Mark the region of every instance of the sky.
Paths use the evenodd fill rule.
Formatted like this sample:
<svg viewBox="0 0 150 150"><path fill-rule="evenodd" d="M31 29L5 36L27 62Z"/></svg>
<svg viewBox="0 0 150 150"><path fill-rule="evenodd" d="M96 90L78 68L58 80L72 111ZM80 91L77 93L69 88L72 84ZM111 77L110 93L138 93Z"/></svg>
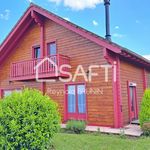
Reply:
<svg viewBox="0 0 150 150"><path fill-rule="evenodd" d="M6 0L1 2L0 9L0 43L2 43L5 38L9 33L18 20L23 14L29 6L31 1L32 2L60 16L80 26L101 36L105 38L105 12L104 7L103 0ZM142 1L138 0L111 0L110 12L110 16L112 41L137 53L146 57L150 59L150 4L150 0L144 0L143 4Z"/></svg>

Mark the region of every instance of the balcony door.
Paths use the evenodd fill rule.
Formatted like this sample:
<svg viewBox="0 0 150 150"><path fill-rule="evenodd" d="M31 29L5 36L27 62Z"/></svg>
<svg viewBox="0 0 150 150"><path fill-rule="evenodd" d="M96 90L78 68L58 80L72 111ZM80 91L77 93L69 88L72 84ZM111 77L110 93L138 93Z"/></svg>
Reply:
<svg viewBox="0 0 150 150"><path fill-rule="evenodd" d="M138 107L137 100L136 85L135 83L129 83L129 88L128 86L129 90L128 89L129 93L129 114L130 122L138 119L138 112L137 105Z"/></svg>
<svg viewBox="0 0 150 150"><path fill-rule="evenodd" d="M47 47L47 53L51 60L56 64L57 64L57 53L56 46L56 42L52 42L48 44ZM55 65L54 67L51 63L50 66L50 67L53 71L55 69Z"/></svg>
<svg viewBox="0 0 150 150"><path fill-rule="evenodd" d="M48 45L48 52L47 52L49 56L53 56L57 54L56 47L56 43L54 42L50 43Z"/></svg>
<svg viewBox="0 0 150 150"><path fill-rule="evenodd" d="M67 114L67 120L71 119L80 120L85 120L86 118L86 111L87 113L86 108L87 110L86 102L85 85L83 84L79 84L75 85L68 85L67 88L67 93L66 100L67 108L66 106L67 112L66 110Z"/></svg>

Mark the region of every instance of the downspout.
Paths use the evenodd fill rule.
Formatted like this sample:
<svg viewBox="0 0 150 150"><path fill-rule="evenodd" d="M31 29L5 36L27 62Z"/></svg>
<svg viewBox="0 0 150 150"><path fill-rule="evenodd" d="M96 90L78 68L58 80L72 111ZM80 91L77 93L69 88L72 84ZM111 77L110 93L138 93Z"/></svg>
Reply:
<svg viewBox="0 0 150 150"><path fill-rule="evenodd" d="M123 122L122 107L122 102L121 89L120 74L120 61L119 57L113 58L109 55L107 50L108 49L104 48L104 57L108 62L109 63L112 65L112 80L113 92L114 108L114 128L118 128L123 127ZM114 80L116 77L116 81Z"/></svg>
<svg viewBox="0 0 150 150"><path fill-rule="evenodd" d="M121 72L120 64L120 60L119 56L116 56L117 68L117 90L118 104L119 109L118 107L119 110L118 112L119 114L118 113L119 121L119 127L123 127L123 112L122 97L122 93L121 88L122 90L121 85L121 75L120 70Z"/></svg>

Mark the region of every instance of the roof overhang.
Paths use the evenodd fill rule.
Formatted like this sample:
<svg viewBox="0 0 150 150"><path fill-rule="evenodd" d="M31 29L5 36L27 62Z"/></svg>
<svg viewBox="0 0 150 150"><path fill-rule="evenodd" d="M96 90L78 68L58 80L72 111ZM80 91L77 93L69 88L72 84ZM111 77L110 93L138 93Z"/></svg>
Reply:
<svg viewBox="0 0 150 150"><path fill-rule="evenodd" d="M135 64L140 64L140 65L145 67L146 68L150 69L150 61L143 57L127 49L122 49L121 54L120 52L120 56L121 56L132 62L137 63Z"/></svg>

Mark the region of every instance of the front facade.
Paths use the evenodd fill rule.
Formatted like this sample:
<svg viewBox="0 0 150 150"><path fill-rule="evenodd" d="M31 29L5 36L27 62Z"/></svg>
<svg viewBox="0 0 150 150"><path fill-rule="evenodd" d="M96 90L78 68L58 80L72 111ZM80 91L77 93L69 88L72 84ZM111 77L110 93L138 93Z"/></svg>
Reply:
<svg viewBox="0 0 150 150"><path fill-rule="evenodd" d="M118 128L123 126L138 118L138 114L140 110L140 105L144 90L148 87L150 87L150 62L136 54L121 47L81 28L35 5L31 5L9 35L1 45L0 48L0 96L1 98L11 94L11 92L15 90L19 91L25 88L34 88L42 91L42 93L48 95L59 104L59 109L62 116L62 122L65 122L70 119L85 120L90 125L105 126ZM106 71L103 67L93 68L94 73L99 75L94 77L93 77L91 82L85 80L85 78L89 78L90 72L89 66L94 65L107 65L110 64L113 66L108 71L107 83L106 80ZM77 68L82 65L86 76L76 76ZM48 58L57 64L57 67L52 64L47 60L43 61L44 58ZM62 65L69 65L72 67L64 67L62 72L58 69ZM68 73L72 73L72 80L66 80L70 77ZM50 78L56 81L54 82L49 82ZM67 81L61 82L59 78ZM38 77L36 72L38 68ZM80 71L84 71L81 68Z"/></svg>

